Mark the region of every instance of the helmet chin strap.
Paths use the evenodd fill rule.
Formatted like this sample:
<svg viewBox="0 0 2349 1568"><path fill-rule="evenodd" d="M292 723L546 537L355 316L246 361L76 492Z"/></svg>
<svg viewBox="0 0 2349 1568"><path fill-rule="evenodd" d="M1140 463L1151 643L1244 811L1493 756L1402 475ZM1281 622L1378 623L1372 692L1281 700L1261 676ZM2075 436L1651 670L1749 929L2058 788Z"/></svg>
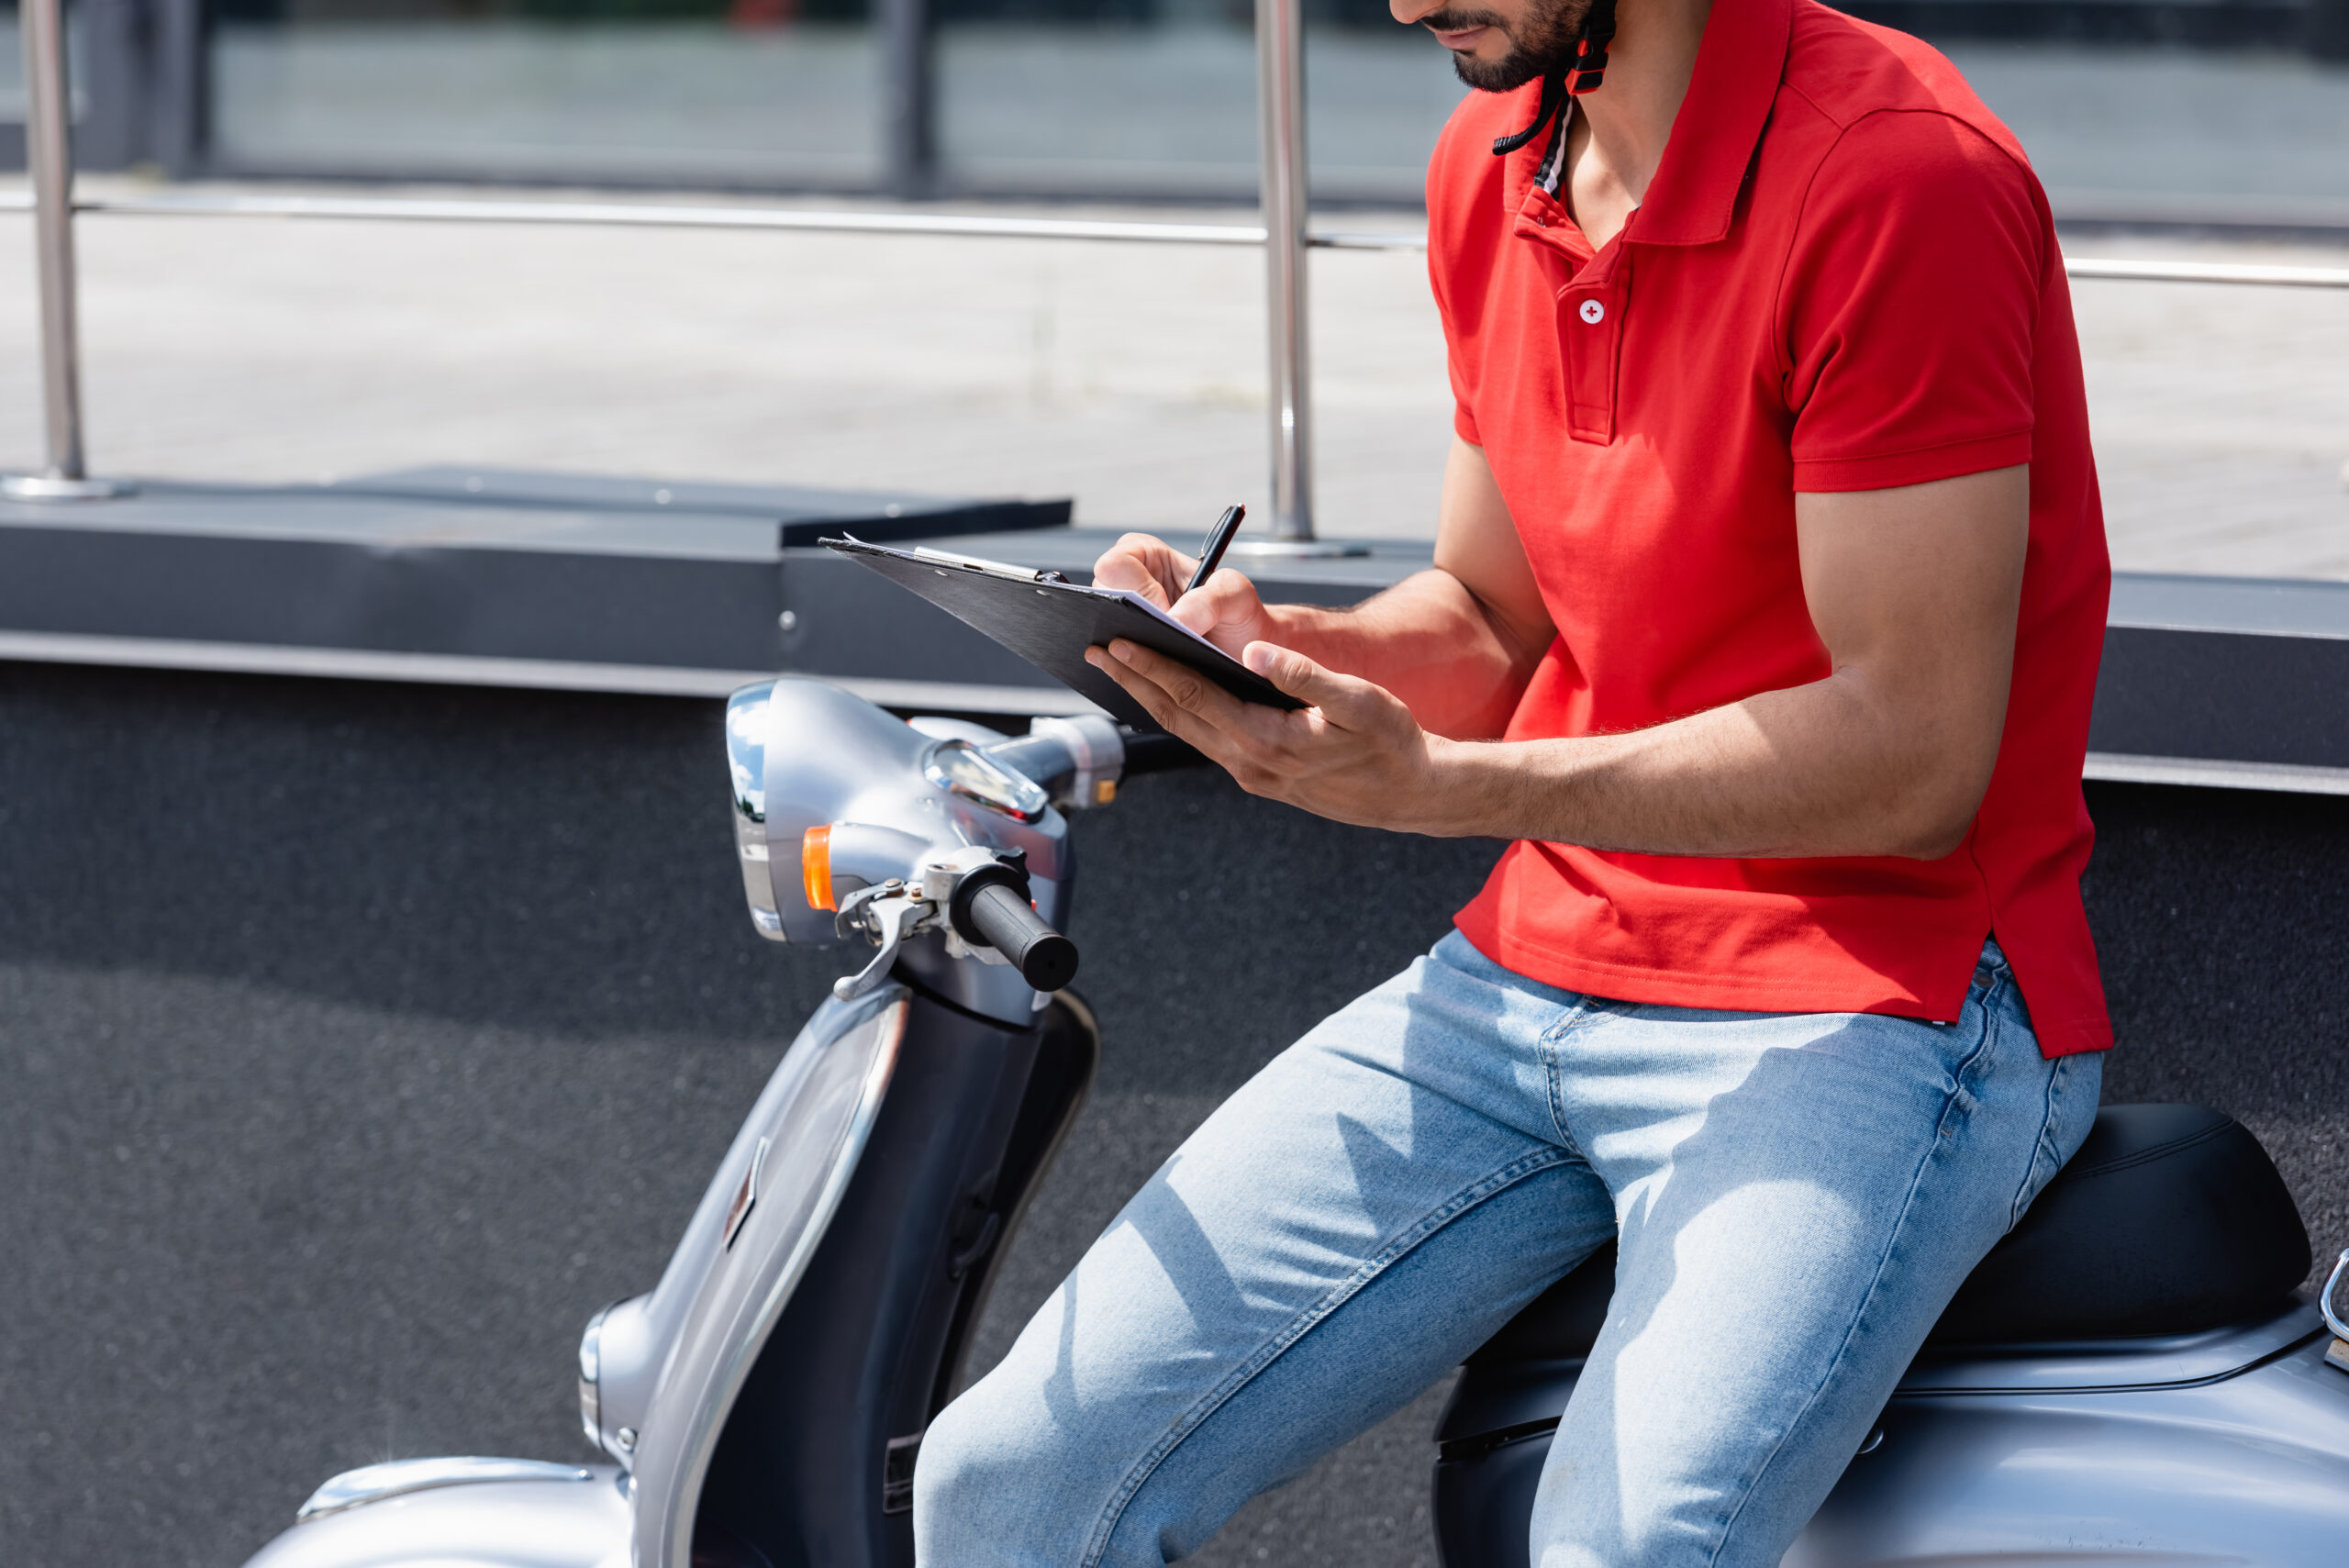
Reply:
<svg viewBox="0 0 2349 1568"><path fill-rule="evenodd" d="M1616 33L1616 0L1595 0L1578 36L1575 63L1564 72L1544 74L1535 118L1521 131L1496 139L1491 148L1495 156L1504 156L1525 147L1558 116L1569 97L1586 94L1601 86L1608 60L1608 47Z"/></svg>

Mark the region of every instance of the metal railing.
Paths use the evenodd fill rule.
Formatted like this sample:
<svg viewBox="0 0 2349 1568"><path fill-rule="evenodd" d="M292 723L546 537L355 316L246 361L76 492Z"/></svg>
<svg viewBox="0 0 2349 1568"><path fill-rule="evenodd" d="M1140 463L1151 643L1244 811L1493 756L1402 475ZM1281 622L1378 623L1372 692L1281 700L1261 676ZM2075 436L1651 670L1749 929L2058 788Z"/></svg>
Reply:
<svg viewBox="0 0 2349 1568"><path fill-rule="evenodd" d="M78 214L602 227L902 235L939 237L1186 244L1261 249L1268 237L1263 225L1048 218L965 213L843 210L657 203L451 198L362 197L177 192L76 198L72 208ZM1309 232L1304 242L1309 248L1359 250L1420 250L1426 244L1420 233ZM0 192L0 212L32 210L35 200L23 193Z"/></svg>
<svg viewBox="0 0 2349 1568"><path fill-rule="evenodd" d="M143 217L188 217L766 231L1264 247L1268 230L1260 225L1047 218L967 213L874 211L626 202L328 196L196 192L80 197L72 203L75 213ZM2065 258L2066 274L2082 279L2349 289L2349 268ZM1307 232L1305 248L1358 251L1424 251L1425 234L1324 229ZM0 192L0 212L32 210L34 199L21 193Z"/></svg>
<svg viewBox="0 0 2349 1568"><path fill-rule="evenodd" d="M36 220L46 461L41 473L0 477L0 494L17 499L78 500L122 494L122 484L88 477L84 461L72 207L71 107L61 0L20 0L20 21L26 75L26 147Z"/></svg>
<svg viewBox="0 0 2349 1568"><path fill-rule="evenodd" d="M40 288L46 462L43 473L0 478L0 492L14 498L67 500L121 495L127 485L88 476L83 442L72 227L79 214L714 229L1235 246L1263 249L1267 261L1269 422L1274 540L1263 550L1318 553L1330 548L1314 543L1306 254L1309 249L1382 251L1424 250L1424 235L1310 230L1308 222L1300 0L1261 0L1257 7L1263 161L1260 225L1042 218L977 214L598 202L175 193L78 198L73 192L61 0L19 0L28 103L27 135L30 193L0 193L0 210L34 212ZM2066 258L2066 272L2077 279L2349 289L2349 268Z"/></svg>

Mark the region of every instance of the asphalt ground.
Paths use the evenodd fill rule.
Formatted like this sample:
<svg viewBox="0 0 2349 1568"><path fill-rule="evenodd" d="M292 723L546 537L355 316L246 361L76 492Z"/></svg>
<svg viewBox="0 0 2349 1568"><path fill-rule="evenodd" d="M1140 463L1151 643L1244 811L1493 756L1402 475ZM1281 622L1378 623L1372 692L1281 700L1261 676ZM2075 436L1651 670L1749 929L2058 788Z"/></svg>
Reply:
<svg viewBox="0 0 2349 1568"><path fill-rule="evenodd" d="M727 826L715 704L0 664L0 1257L6 1257L0 1561L54 1568L239 1562L330 1473L384 1458L449 1451L586 1458L572 1406L575 1338L595 1307L651 1284L734 1125L841 961L762 943L743 917ZM1249 799L1215 775L1135 780L1114 808L1078 819L1084 877L1073 926L1108 1041L1100 1088L1012 1247L974 1360L983 1368L1131 1190L1220 1096L1301 1029L1432 942L1490 862L1492 846L1375 835ZM2322 1255L2349 1242L2349 800L2097 784L2089 794L2102 833L2087 891L2123 1044L2110 1066L2109 1097L2199 1099L2242 1115L2279 1158ZM1393 1568L1434 1562L1423 1503L1437 1392L1243 1513L1197 1561Z"/></svg>

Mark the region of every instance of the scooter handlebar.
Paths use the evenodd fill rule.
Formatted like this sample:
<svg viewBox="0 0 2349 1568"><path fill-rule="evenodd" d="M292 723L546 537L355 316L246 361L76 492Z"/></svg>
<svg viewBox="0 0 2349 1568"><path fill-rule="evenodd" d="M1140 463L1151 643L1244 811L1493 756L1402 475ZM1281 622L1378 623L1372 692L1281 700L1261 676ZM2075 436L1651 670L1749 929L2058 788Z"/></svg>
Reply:
<svg viewBox="0 0 2349 1568"><path fill-rule="evenodd" d="M990 882L972 894L967 908L967 921L982 939L1007 958L1032 988L1045 993L1059 990L1072 981L1079 965L1076 946L1042 919L1030 904L1008 882Z"/></svg>
<svg viewBox="0 0 2349 1568"><path fill-rule="evenodd" d="M1168 734L1138 731L1120 725L1125 745L1124 776L1130 777L1157 773L1209 766L1208 759L1189 744Z"/></svg>

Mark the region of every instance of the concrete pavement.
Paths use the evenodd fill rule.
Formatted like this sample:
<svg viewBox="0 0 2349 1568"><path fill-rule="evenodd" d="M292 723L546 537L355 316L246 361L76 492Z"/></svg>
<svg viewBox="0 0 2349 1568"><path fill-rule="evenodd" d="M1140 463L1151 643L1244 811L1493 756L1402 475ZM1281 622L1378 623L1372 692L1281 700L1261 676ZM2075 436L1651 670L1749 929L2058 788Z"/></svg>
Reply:
<svg viewBox="0 0 2349 1568"><path fill-rule="evenodd" d="M1246 250L870 236L631 231L97 217L81 225L92 455L107 471L231 481L307 480L441 461L711 479L1076 497L1080 521L1192 533L1234 498L1261 515L1265 483L1261 261ZM2116 565L2135 570L2349 577L2349 292L2084 281L2075 286ZM1329 534L1426 537L1449 429L1442 342L1417 254L1319 252L1312 269L1321 528ZM31 464L40 453L28 218L1 217L0 465ZM2071 254L2349 265L2349 248L2095 233L2068 239ZM1407 229L1412 215L1360 213L1346 228Z"/></svg>

